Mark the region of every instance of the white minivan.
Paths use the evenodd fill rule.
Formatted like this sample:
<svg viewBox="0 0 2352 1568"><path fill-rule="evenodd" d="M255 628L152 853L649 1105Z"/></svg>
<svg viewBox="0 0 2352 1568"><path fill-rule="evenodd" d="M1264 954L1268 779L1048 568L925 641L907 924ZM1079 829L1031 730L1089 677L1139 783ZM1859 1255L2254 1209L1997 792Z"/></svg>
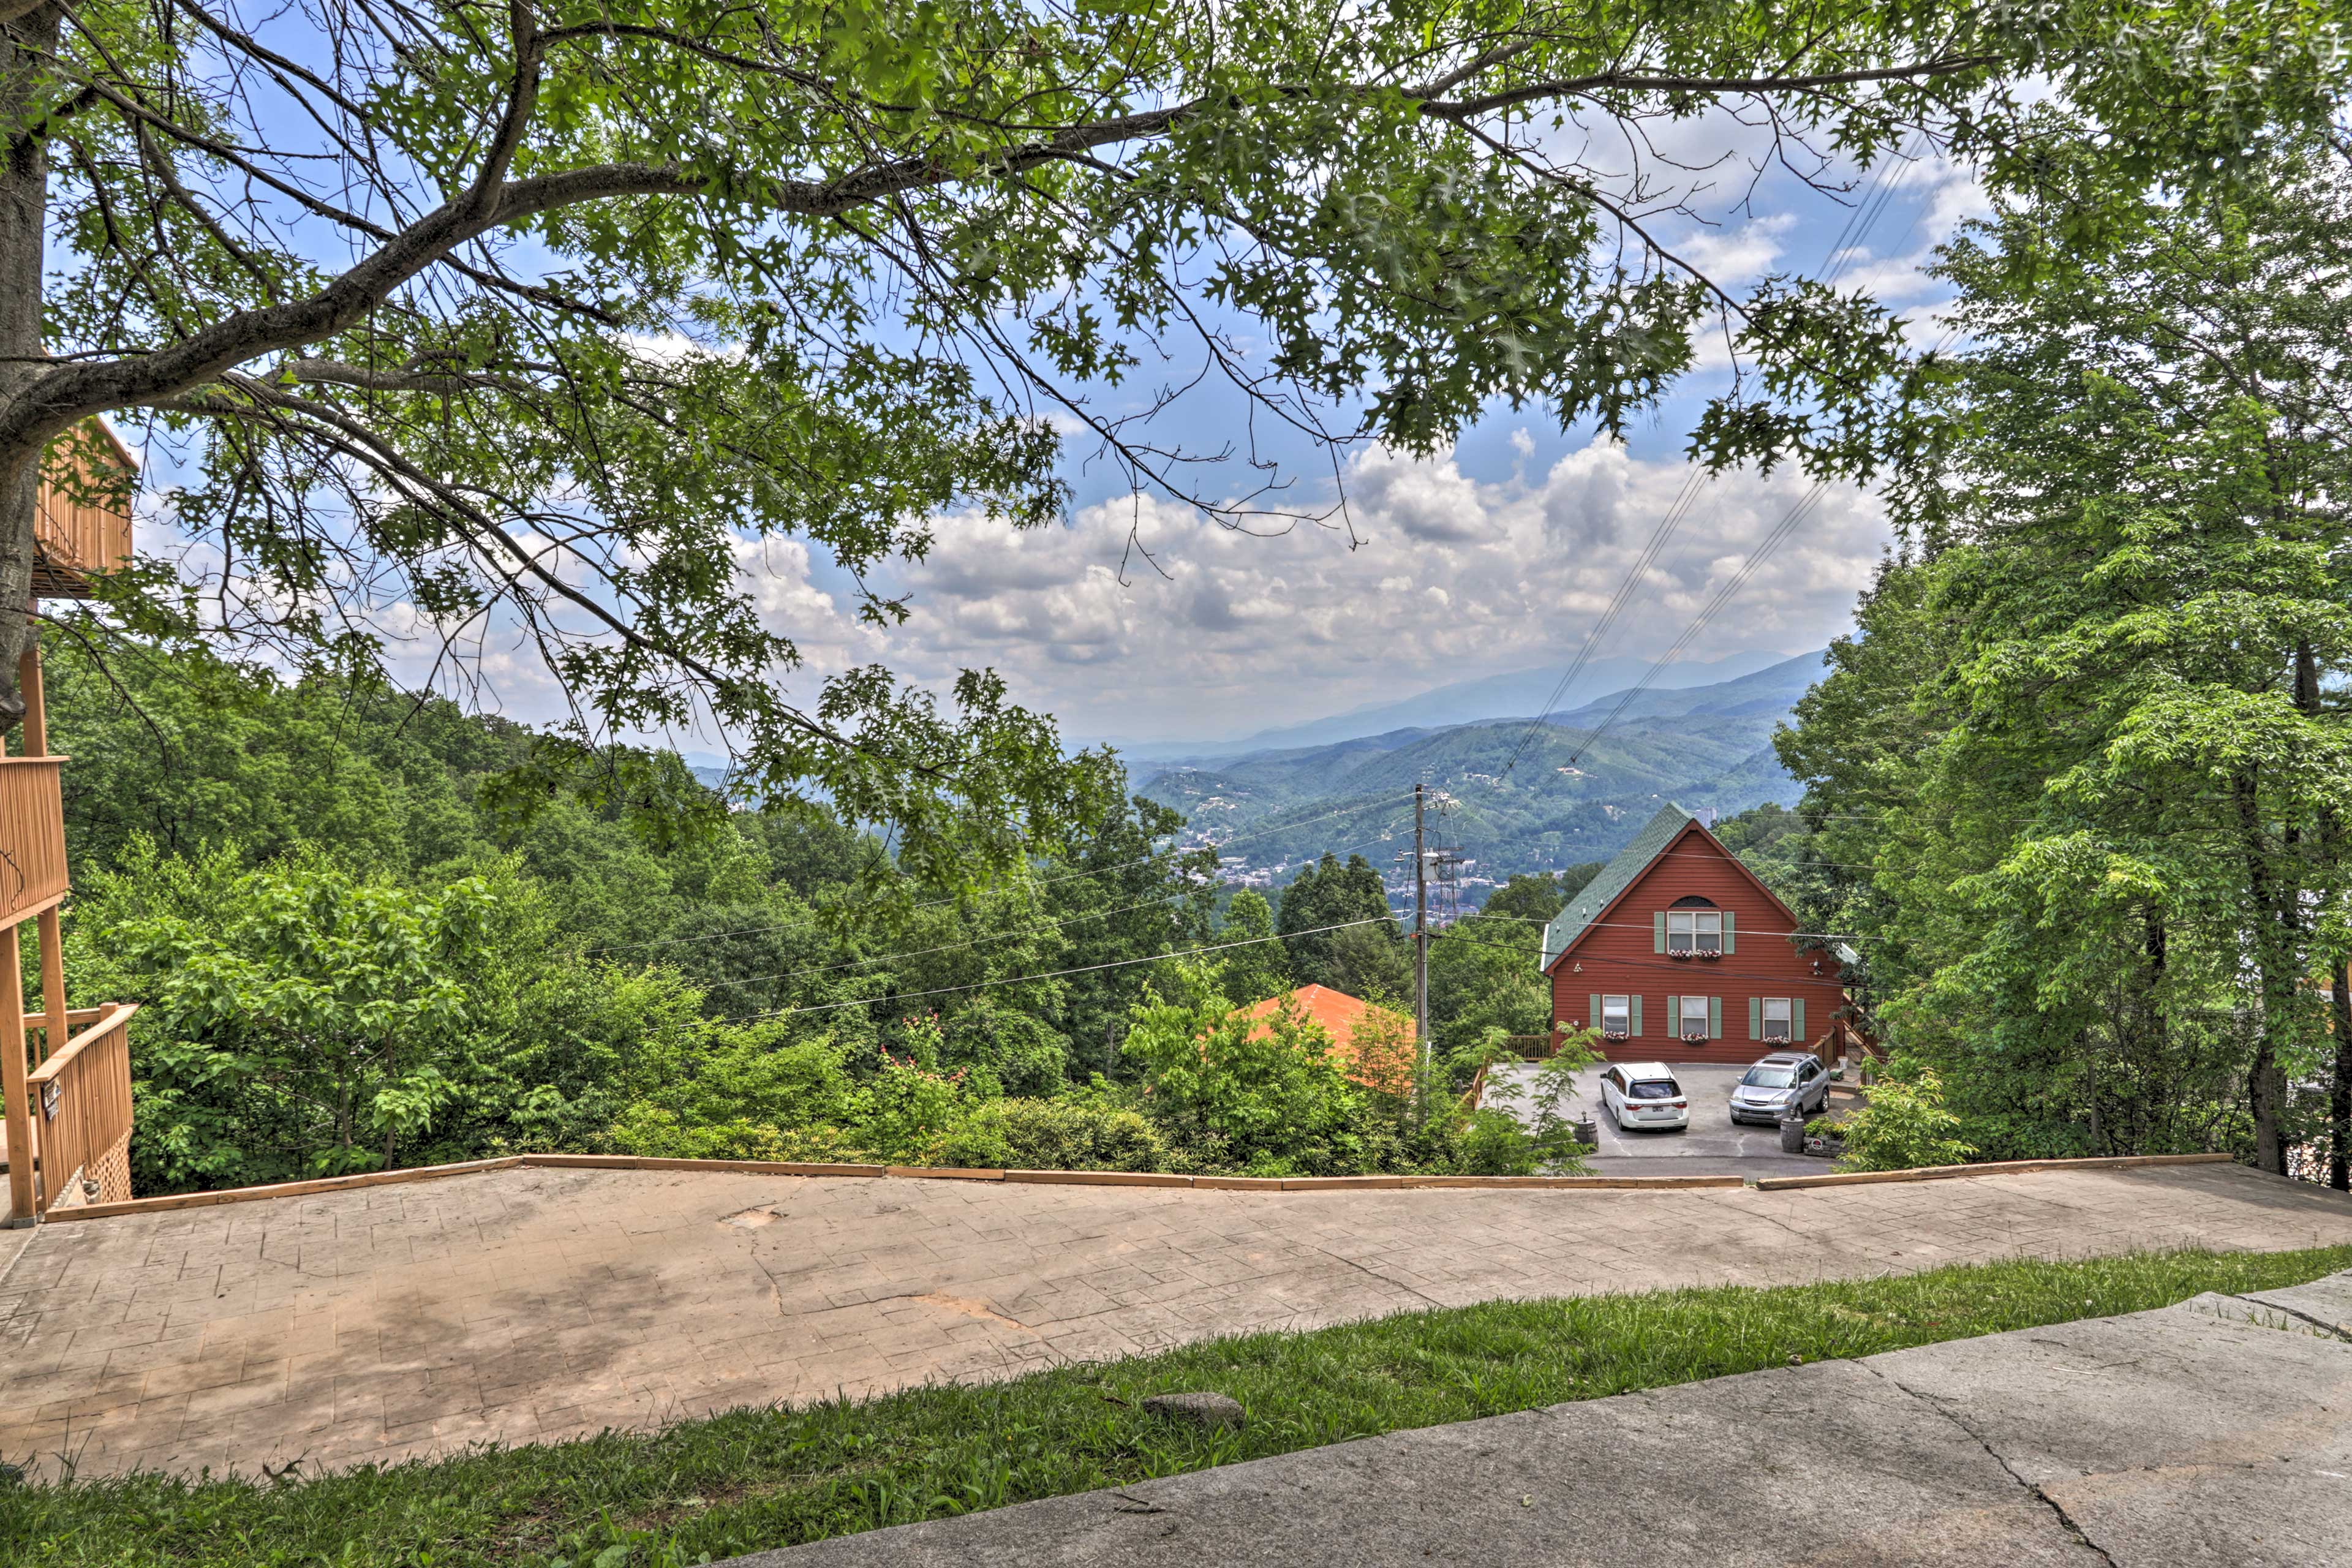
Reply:
<svg viewBox="0 0 2352 1568"><path fill-rule="evenodd" d="M1601 1099L1620 1130L1659 1129L1686 1131L1689 1125L1689 1101L1681 1085L1664 1063L1612 1063L1602 1074L1601 1081Z"/></svg>

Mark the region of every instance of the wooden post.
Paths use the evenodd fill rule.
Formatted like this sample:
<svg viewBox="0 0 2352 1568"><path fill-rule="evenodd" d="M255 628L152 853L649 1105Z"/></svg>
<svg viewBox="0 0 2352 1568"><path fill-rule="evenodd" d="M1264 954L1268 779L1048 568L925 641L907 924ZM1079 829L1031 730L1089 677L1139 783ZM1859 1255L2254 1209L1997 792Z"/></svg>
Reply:
<svg viewBox="0 0 2352 1568"><path fill-rule="evenodd" d="M61 926L58 908L53 905L38 913L37 923L45 1016L41 1057L43 1061L61 1048L68 1039L69 1027L62 954Z"/></svg>
<svg viewBox="0 0 2352 1568"><path fill-rule="evenodd" d="M23 723L23 754L28 756L47 755L44 689L38 647L37 642L19 658L19 689L25 706Z"/></svg>
<svg viewBox="0 0 2352 1568"><path fill-rule="evenodd" d="M0 1087L5 1094L12 1226L33 1225L37 1216L35 1194L36 1132L27 1100L26 1034L23 1025L24 1011L19 926L15 921L0 923Z"/></svg>

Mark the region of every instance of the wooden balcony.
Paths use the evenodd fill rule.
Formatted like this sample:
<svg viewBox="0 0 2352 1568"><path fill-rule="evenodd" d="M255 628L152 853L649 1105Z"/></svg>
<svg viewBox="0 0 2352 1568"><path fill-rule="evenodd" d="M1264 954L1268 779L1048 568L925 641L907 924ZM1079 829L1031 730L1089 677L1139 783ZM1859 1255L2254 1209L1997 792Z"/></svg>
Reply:
<svg viewBox="0 0 2352 1568"><path fill-rule="evenodd" d="M21 922L56 906L68 891L61 795L61 756L0 756L0 918Z"/></svg>
<svg viewBox="0 0 2352 1568"><path fill-rule="evenodd" d="M53 446L37 504L33 591L37 597L89 597L91 578L119 570L129 563L132 550L132 523L128 502L137 466L128 450L103 422L95 421Z"/></svg>

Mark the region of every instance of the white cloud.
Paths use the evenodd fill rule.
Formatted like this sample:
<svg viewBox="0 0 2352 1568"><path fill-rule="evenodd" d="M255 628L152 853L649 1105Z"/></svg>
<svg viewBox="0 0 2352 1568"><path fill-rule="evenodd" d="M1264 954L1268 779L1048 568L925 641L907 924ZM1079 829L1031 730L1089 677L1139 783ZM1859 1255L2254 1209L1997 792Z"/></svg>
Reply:
<svg viewBox="0 0 2352 1568"><path fill-rule="evenodd" d="M1343 530L1303 526L1271 540L1234 533L1171 503L1127 498L1082 509L1068 525L1020 534L970 514L940 519L933 552L888 584L913 595L910 622L884 635L858 626L814 577L806 551L788 541L744 548L747 574L772 625L801 640L814 671L881 658L914 679L944 679L959 668L990 666L1005 673L1019 700L1057 714L1068 733L1147 739L1225 737L1410 692L1432 684L1565 658L1614 593L1685 480L1682 463L1639 461L1616 444L1594 441L1538 474L1489 482L1465 476L1449 456L1418 463L1379 449L1359 454L1347 470L1355 548ZM1731 610L1687 652L1695 659L1748 648L1802 652L1843 629L1887 534L1876 499L1852 488L1834 488L1811 522L1759 571ZM1601 652L1660 653L1811 484L1785 469L1768 478L1729 473L1700 493ZM1128 549L1129 526L1157 568Z"/></svg>
<svg viewBox="0 0 2352 1568"><path fill-rule="evenodd" d="M1719 285L1732 289L1762 278L1784 254L1784 240L1798 225L1794 213L1778 213L1746 222L1735 228L1722 227L1703 229L1675 247L1677 256Z"/></svg>

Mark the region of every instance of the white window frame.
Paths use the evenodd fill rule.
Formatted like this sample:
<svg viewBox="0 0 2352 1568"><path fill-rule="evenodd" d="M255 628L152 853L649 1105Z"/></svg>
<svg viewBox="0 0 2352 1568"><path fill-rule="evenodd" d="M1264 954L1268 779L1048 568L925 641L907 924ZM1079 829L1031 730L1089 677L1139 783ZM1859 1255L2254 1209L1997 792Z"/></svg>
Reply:
<svg viewBox="0 0 2352 1568"><path fill-rule="evenodd" d="M1723 950L1723 917L1721 910L1666 910L1666 946L1668 953L1707 952L1720 953Z"/></svg>
<svg viewBox="0 0 2352 1568"><path fill-rule="evenodd" d="M1632 999L1630 994L1622 995L1603 994L1600 1024L1604 1034L1617 1034L1631 1037L1631 1008Z"/></svg>
<svg viewBox="0 0 2352 1568"><path fill-rule="evenodd" d="M1764 1041L1792 1041L1794 1037L1792 999L1788 997L1768 997L1761 998L1760 1038ZM1773 1014L1776 1007L1780 1010L1778 1017ZM1776 1022L1780 1032L1775 1034Z"/></svg>
<svg viewBox="0 0 2352 1568"><path fill-rule="evenodd" d="M1684 995L1679 998L1678 1035L1683 1039L1711 1037L1711 1009L1709 997L1706 995ZM1694 1026L1692 1003L1697 1003Z"/></svg>

